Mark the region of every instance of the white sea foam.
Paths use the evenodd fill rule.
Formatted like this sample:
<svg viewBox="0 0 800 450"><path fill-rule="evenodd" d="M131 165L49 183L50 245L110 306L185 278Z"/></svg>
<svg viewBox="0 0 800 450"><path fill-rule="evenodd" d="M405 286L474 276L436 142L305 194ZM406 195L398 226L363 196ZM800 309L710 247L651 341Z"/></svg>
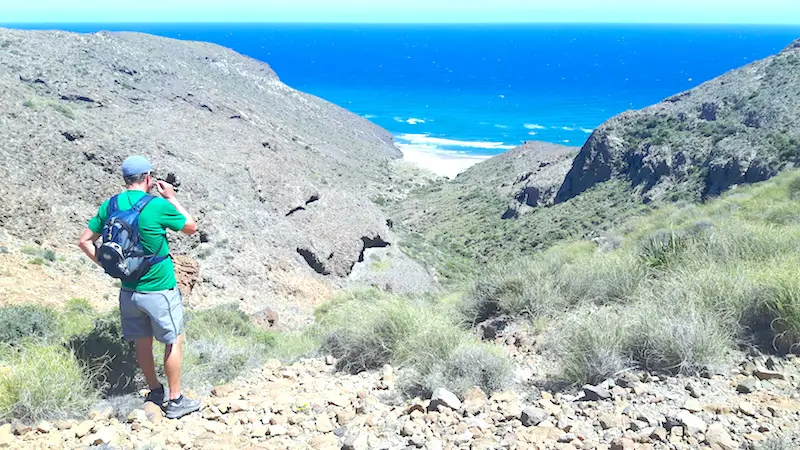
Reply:
<svg viewBox="0 0 800 450"><path fill-rule="evenodd" d="M464 141L442 138L438 138L423 134L403 134L396 137L408 144L419 145L431 145L439 147L473 148L497 150L506 150L514 148L510 145L506 145L502 142L470 141ZM446 148L441 150L448 150Z"/></svg>
<svg viewBox="0 0 800 450"><path fill-rule="evenodd" d="M561 130L568 131L575 131L575 128L566 126L564 126L559 128L563 129Z"/></svg>
<svg viewBox="0 0 800 450"><path fill-rule="evenodd" d="M377 118L378 116L370 114L365 114L361 117L364 117L366 119L370 119Z"/></svg>
<svg viewBox="0 0 800 450"><path fill-rule="evenodd" d="M585 133L589 134L593 132L594 131L593 129L581 127L580 130L584 132Z"/></svg>
<svg viewBox="0 0 800 450"><path fill-rule="evenodd" d="M406 120L400 117L395 117L393 118L396 122L400 123L404 123L405 121Z"/></svg>
<svg viewBox="0 0 800 450"><path fill-rule="evenodd" d="M405 121L405 122L411 125L414 125L427 122L423 119L415 118L410 118Z"/></svg>
<svg viewBox="0 0 800 450"><path fill-rule="evenodd" d="M535 124L524 124L524 126L526 129L535 130L543 130L548 128L546 127L541 125Z"/></svg>
<svg viewBox="0 0 800 450"><path fill-rule="evenodd" d="M497 128L501 129L505 129L509 128L508 125L499 124L495 124L494 127Z"/></svg>
<svg viewBox="0 0 800 450"><path fill-rule="evenodd" d="M527 134L531 136L536 136L538 133L534 131L532 131Z"/></svg>
<svg viewBox="0 0 800 450"><path fill-rule="evenodd" d="M483 155L474 155L456 151L448 150L444 150L433 144L424 144L398 143L395 146L402 151L404 160L431 171L439 175L451 178L455 178L460 173L472 166L489 158L489 156Z"/></svg>

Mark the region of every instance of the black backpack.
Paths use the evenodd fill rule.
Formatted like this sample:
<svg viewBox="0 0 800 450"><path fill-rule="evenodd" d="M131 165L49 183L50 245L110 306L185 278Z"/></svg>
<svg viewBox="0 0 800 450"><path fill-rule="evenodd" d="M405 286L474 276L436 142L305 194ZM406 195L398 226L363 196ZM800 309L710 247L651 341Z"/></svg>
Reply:
<svg viewBox="0 0 800 450"><path fill-rule="evenodd" d="M111 198L108 207L108 215L102 233L102 243L97 252L98 260L107 274L126 283L134 283L140 280L150 269L154 265L166 259L170 256L147 255L142 245L138 223L140 214L154 197L146 194L128 210L119 210L117 195Z"/></svg>

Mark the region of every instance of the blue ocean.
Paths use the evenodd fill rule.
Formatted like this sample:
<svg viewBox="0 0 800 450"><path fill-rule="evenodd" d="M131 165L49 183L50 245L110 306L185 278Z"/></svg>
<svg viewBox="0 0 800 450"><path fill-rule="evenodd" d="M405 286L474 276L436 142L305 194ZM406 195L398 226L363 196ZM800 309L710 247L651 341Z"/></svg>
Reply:
<svg viewBox="0 0 800 450"><path fill-rule="evenodd" d="M391 131L399 143L429 150L486 155L494 155L528 140L538 140L582 146L591 131L607 119L623 111L650 105L678 92L689 89L727 71L776 53L800 36L800 27L636 25L371 25L273 24L51 24L24 26L28 28L63 29L82 32L132 30L181 39L211 41L270 64L286 84L341 105Z"/></svg>

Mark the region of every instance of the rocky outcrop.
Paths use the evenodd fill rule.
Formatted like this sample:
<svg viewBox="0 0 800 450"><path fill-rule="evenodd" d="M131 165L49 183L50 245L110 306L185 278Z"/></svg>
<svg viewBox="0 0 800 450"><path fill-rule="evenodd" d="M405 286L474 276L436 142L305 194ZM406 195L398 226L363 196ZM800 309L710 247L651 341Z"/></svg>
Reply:
<svg viewBox="0 0 800 450"><path fill-rule="evenodd" d="M645 201L660 199L680 199L697 200L716 195L733 185L761 181L769 178L788 165L800 162L800 44L798 40L779 54L725 74L694 89L671 97L658 104L639 111L626 112L606 122L593 133L576 158L555 198L556 204L571 199L598 183L614 178L627 180Z"/></svg>
<svg viewBox="0 0 800 450"><path fill-rule="evenodd" d="M122 189L119 165L130 154L145 154L153 161L158 175L179 184L179 199L197 217L201 232L191 237L174 236L173 254L193 257L201 268L192 292L209 300L241 300L253 312L298 294L297 284L339 286L362 256L365 238L395 242L383 211L370 200L390 188L391 163L401 156L388 132L343 109L284 85L268 65L213 44L174 40L135 33L108 33L84 34L0 29L0 228L16 236L59 248L70 247L101 201ZM318 271L297 249L310 251L325 267Z"/></svg>

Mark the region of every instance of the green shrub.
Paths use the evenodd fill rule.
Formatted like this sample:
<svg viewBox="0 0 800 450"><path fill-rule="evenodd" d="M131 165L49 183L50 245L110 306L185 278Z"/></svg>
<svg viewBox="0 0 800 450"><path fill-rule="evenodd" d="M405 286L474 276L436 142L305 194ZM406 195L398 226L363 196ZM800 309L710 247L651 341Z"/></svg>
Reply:
<svg viewBox="0 0 800 450"><path fill-rule="evenodd" d="M570 314L556 323L548 338L548 346L558 362L560 370L559 377L575 383L596 383L613 376L623 370L636 367L652 371L673 374L696 375L702 370L727 365L730 352L734 347L733 337L723 321L719 320L714 312L694 304L669 304L662 302L641 300L623 307L583 308Z"/></svg>
<svg viewBox="0 0 800 450"><path fill-rule="evenodd" d="M730 352L734 347L733 337L723 321L718 320L714 311L692 303L669 303L663 302L640 302L633 311L634 316L630 319L632 330L632 341L628 343L631 357L644 369L672 374L695 375L706 369L725 365Z"/></svg>
<svg viewBox="0 0 800 450"><path fill-rule="evenodd" d="M788 198L795 201L800 200L800 176L792 178L792 179L787 186L787 190Z"/></svg>
<svg viewBox="0 0 800 450"><path fill-rule="evenodd" d="M770 325L774 348L782 352L797 352L800 348L800 281L797 277L796 268L797 259L788 260L785 264L772 267L757 278L761 300L767 311L771 320Z"/></svg>
<svg viewBox="0 0 800 450"><path fill-rule="evenodd" d="M17 344L26 339L50 340L59 336L61 331L58 314L53 310L44 306L34 305L12 305L0 307L0 343L7 344Z"/></svg>
<svg viewBox="0 0 800 450"><path fill-rule="evenodd" d="M59 103L53 102L50 104L53 109L69 119L75 119L76 117L74 110L70 106Z"/></svg>
<svg viewBox="0 0 800 450"><path fill-rule="evenodd" d="M503 315L537 317L550 317L567 309L566 300L559 293L558 263L548 264L535 261L520 261L513 264L491 268L488 273L478 280L464 297L459 311L467 323L474 325L490 318Z"/></svg>
<svg viewBox="0 0 800 450"><path fill-rule="evenodd" d="M134 345L123 338L118 309L94 320L92 328L84 334L72 337L67 344L84 367L89 368L86 376L91 376L96 387L107 397L130 394L136 392L143 387L143 377L139 374Z"/></svg>
<svg viewBox="0 0 800 450"><path fill-rule="evenodd" d="M599 310L589 308L568 315L557 322L553 327L548 338L547 346L554 355L559 367L558 377L574 383L598 383L624 370L635 366L628 351L632 338L629 324L622 322L627 318L614 308L606 308Z"/></svg>
<svg viewBox="0 0 800 450"><path fill-rule="evenodd" d="M56 261L57 257L56 253L52 250L50 249L46 249L42 251L42 257L48 261L52 262Z"/></svg>
<svg viewBox="0 0 800 450"><path fill-rule="evenodd" d="M672 229L659 229L647 235L641 240L639 250L641 258L651 267L658 268L666 267L673 263L688 245L689 237L685 232Z"/></svg>
<svg viewBox="0 0 800 450"><path fill-rule="evenodd" d="M388 363L397 366L404 366L413 368L423 375L429 373L436 363L446 359L461 342L470 338L449 317L424 302L397 298L390 298L367 302L348 302L332 309L321 321L323 340L322 349L338 358L338 369L353 373L379 368Z"/></svg>
<svg viewBox="0 0 800 450"><path fill-rule="evenodd" d="M86 375L85 370L67 349L56 345L27 345L20 348L5 348L2 353L2 367L0 367L0 420L18 419L27 422L70 418L83 416L97 400L97 394Z"/></svg>
<svg viewBox="0 0 800 450"><path fill-rule="evenodd" d="M38 257L33 258L28 261L29 264L36 265L41 265L45 264L45 259L41 257L37 256Z"/></svg>
<svg viewBox="0 0 800 450"><path fill-rule="evenodd" d="M510 358L496 347L484 344L465 344L458 347L444 360L435 364L427 375L421 377L415 388L416 394L430 395L435 389L443 387L461 396L474 385L480 388L485 392L496 392L508 388L512 383L512 377L514 366Z"/></svg>
<svg viewBox="0 0 800 450"><path fill-rule="evenodd" d="M37 256L41 254L41 248L37 246L25 245L21 250L22 253L28 255L33 256Z"/></svg>
<svg viewBox="0 0 800 450"><path fill-rule="evenodd" d="M250 321L250 317L235 305L227 305L200 311L187 311L186 334L186 342L184 346L184 374L185 384L196 390L207 390L215 385L229 381L248 371L260 367L268 358L277 358L286 362L293 361L303 356L311 354L318 345L313 335L309 333L273 333L258 327Z"/></svg>

